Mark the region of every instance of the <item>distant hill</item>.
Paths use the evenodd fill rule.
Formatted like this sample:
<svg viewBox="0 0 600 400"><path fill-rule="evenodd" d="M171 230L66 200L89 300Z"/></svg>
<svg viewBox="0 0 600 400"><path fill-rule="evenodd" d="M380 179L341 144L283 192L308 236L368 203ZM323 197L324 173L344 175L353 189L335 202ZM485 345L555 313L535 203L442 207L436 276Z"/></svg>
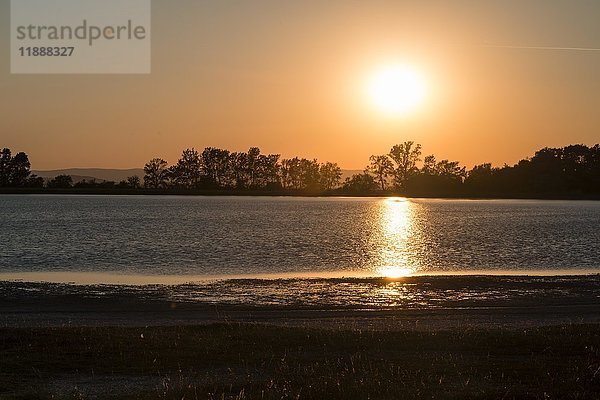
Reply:
<svg viewBox="0 0 600 400"><path fill-rule="evenodd" d="M143 180L144 172L142 168L124 169L110 169L88 168L73 168L69 169L49 170L36 170L31 172L43 178L50 179L60 175L70 175L75 183L85 180L89 181L94 180L98 182L109 181L119 182L131 176L137 175L141 179ZM342 170L342 182L348 177L350 177L355 174L359 174L363 172L362 170Z"/></svg>
<svg viewBox="0 0 600 400"><path fill-rule="evenodd" d="M32 173L44 178L53 178L59 175L70 175L73 179L74 183L84 180L95 180L99 182L110 181L119 182L126 179L127 177L136 175L142 179L144 175L144 171L140 168L128 169L109 169L87 168L74 168L70 169L48 170L38 170L32 171Z"/></svg>

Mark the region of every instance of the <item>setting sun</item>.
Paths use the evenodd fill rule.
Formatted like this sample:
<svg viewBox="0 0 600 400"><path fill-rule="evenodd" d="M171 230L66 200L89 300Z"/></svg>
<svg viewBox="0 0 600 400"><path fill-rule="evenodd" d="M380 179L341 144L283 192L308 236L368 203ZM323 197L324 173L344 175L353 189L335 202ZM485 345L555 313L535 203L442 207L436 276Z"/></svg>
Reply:
<svg viewBox="0 0 600 400"><path fill-rule="evenodd" d="M427 86L424 77L419 71L411 67L404 65L394 65L381 68L372 75L368 83L367 89L370 100L377 110L387 114L404 114L414 110L424 101L427 91Z"/></svg>

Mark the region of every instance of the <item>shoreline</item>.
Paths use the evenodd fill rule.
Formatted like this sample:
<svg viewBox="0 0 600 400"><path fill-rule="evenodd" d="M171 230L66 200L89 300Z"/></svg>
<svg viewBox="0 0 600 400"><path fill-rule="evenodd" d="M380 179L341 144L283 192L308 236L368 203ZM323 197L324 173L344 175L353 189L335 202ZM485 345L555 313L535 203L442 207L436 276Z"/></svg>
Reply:
<svg viewBox="0 0 600 400"><path fill-rule="evenodd" d="M80 196L89 195L116 196L164 196L209 197L277 197L324 198L377 198L404 197L408 199L436 199L459 200L555 200L600 201L600 194L560 193L489 193L485 194L463 193L429 193L425 192L405 193L384 192L366 193L345 192L313 193L294 191L258 191L248 190L240 191L218 190L164 190L142 189L48 189L26 188L0 188L0 195L76 195Z"/></svg>
<svg viewBox="0 0 600 400"><path fill-rule="evenodd" d="M0 326L11 327L46 326L155 326L202 325L227 322L246 323L263 323L284 326L365 328L396 330L413 329L438 330L466 327L479 328L495 327L515 329L527 327L580 323L600 323L600 309L597 305L600 291L600 275L578 276L417 276L393 279L377 278L293 279L265 280L247 279L171 285L116 285L112 284L76 285L65 283L33 283L13 281L0 281Z"/></svg>
<svg viewBox="0 0 600 400"><path fill-rule="evenodd" d="M550 269L548 270L486 270L442 271L423 271L395 277L374 274L373 272L351 271L307 272L241 274L237 275L186 275L130 274L115 272L80 272L64 271L28 272L0 272L0 282L49 283L80 285L132 285L136 286L153 285L177 285L219 281L240 281L255 280L259 281L347 279L384 280L391 282L406 278L453 277L549 277L565 277L600 276L600 270L594 269Z"/></svg>

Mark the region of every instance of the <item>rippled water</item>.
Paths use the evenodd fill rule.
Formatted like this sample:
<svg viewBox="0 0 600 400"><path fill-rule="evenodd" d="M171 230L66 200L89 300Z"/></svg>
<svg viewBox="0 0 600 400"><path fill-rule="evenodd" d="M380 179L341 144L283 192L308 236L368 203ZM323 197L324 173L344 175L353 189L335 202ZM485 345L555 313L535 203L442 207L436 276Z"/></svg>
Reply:
<svg viewBox="0 0 600 400"><path fill-rule="evenodd" d="M252 276L264 274L278 276L402 275L410 273L473 271L517 271L584 270L600 272L600 202L513 200L424 200L349 198L202 197L148 196L34 196L0 195L0 271L5 272L44 272L57 271L102 272L136 275Z"/></svg>

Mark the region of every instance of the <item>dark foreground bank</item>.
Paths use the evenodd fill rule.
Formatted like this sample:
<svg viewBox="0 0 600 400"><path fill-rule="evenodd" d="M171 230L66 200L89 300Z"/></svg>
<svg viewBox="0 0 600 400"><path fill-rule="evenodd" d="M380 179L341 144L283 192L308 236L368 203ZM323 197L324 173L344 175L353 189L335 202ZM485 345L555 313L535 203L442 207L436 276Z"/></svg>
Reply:
<svg viewBox="0 0 600 400"><path fill-rule="evenodd" d="M6 328L0 329L0 399L89 398L152 399L493 399L600 399L600 325L587 324L515 330L483 329L458 329L443 331L386 332L370 330L326 330L246 324L214 324L205 326Z"/></svg>
<svg viewBox="0 0 600 400"><path fill-rule="evenodd" d="M599 275L586 276L531 277L453 276L400 278L245 280L221 281L168 286L81 285L16 282L0 282L0 399L441 399L600 399L600 309L598 305Z"/></svg>

